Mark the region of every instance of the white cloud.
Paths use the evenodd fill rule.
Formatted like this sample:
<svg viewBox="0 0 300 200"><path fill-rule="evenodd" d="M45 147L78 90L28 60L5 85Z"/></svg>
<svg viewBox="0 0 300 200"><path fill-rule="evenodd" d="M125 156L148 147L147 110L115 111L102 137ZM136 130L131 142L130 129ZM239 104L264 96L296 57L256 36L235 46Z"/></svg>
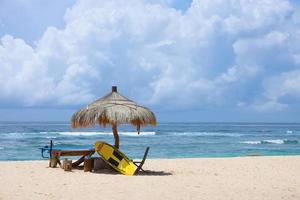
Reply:
<svg viewBox="0 0 300 200"><path fill-rule="evenodd" d="M124 93L144 103L181 107L197 107L207 104L227 105L229 98L232 104L243 102L256 110L265 110L276 107L284 109L288 103L281 103L282 91L276 87L270 87L274 84L270 77L285 79L285 74L298 69L300 50L296 43L300 31L294 16L295 9L288 0L263 0L259 1L245 0L194 0L190 8L184 13L169 7L166 1L131 0L127 1L115 0L106 1L88 0L78 0L65 14L65 28L49 27L33 47L21 40L8 35L1 38L0 47L0 99L12 99L22 105L70 105L86 103L92 100L97 96L108 91L111 85L116 84L120 86ZM282 90L296 90L287 83ZM295 95L291 91L289 95ZM254 90L255 92L244 92Z"/></svg>
<svg viewBox="0 0 300 200"><path fill-rule="evenodd" d="M51 106L58 104L70 104L83 102L80 100L87 100L91 98L91 92L89 88L89 83L84 79L91 78L92 81L96 74L91 68L83 63L76 60L76 62L82 65L66 63L56 62L54 61L61 56L54 51L47 52L47 49L39 50L38 51L25 43L22 39L16 39L8 35L1 38L0 59L1 66L0 83L0 89L2 96L6 97L7 96L13 99L18 99L18 101L26 106L30 106L44 104L51 102ZM70 98L67 96L73 96L72 100L65 102L65 99Z"/></svg>
<svg viewBox="0 0 300 200"><path fill-rule="evenodd" d="M229 11L229 15L224 21L225 26L225 30L233 34L246 32L253 31L261 31L272 26L276 26L281 23L285 23L286 19L291 13L293 9L288 1L276 0L267 0L256 2L251 1L247 1L231 0L231 6L225 10L228 12ZM236 14L231 15L233 11Z"/></svg>
<svg viewBox="0 0 300 200"><path fill-rule="evenodd" d="M265 93L264 94L266 98L277 101L286 96L297 98L299 101L300 99L300 70L293 70L295 71L290 71L285 73L279 74L281 75L271 77L265 80L264 85L265 89Z"/></svg>

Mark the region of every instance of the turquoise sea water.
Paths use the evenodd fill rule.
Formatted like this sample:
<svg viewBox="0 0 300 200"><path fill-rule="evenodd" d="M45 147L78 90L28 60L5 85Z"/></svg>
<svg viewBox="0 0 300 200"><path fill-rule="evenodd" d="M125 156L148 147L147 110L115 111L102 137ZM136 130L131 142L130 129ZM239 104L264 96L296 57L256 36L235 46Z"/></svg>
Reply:
<svg viewBox="0 0 300 200"><path fill-rule="evenodd" d="M133 126L123 126L119 127L120 141L120 149L131 158L140 158L147 146L151 146L149 154L149 158L175 158L198 157L220 157L245 156L250 154L273 155L300 155L300 124L296 123L192 123L161 123L154 127L144 127L138 136ZM49 144L49 140L53 140L56 147L78 149L91 148L96 140L102 140L107 142L113 144L113 138L110 127L104 128L97 126L87 129L71 129L69 123L23 122L0 122L0 160L37 160L41 159L39 147Z"/></svg>

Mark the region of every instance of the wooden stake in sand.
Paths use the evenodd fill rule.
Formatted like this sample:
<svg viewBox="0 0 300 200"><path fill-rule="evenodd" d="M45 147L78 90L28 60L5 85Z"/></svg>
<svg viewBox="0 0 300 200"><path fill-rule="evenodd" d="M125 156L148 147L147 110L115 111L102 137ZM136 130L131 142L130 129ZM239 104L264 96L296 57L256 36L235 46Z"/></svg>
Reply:
<svg viewBox="0 0 300 200"><path fill-rule="evenodd" d="M63 167L64 171L72 171L72 160L68 160L66 157L63 163Z"/></svg>

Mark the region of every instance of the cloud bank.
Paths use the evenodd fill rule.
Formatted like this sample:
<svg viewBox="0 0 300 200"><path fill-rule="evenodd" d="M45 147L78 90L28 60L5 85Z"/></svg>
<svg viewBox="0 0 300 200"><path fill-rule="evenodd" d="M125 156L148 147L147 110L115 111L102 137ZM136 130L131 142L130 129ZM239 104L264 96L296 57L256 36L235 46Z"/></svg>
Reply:
<svg viewBox="0 0 300 200"><path fill-rule="evenodd" d="M294 2L286 0L263 0L259 1L245 0L194 0L186 11L171 8L165 1L130 0L126 1L118 0L101 1L95 0L79 0L66 11L64 18L65 24L64 28L48 27L41 38L31 46L21 38L16 38L8 33L0 38L0 103L3 107L8 105L53 107L59 106L82 105L109 91L112 84L120 86L121 92L142 103L159 107L191 109L209 106L224 106L261 112L280 111L293 108L300 99L300 25L299 9Z"/></svg>

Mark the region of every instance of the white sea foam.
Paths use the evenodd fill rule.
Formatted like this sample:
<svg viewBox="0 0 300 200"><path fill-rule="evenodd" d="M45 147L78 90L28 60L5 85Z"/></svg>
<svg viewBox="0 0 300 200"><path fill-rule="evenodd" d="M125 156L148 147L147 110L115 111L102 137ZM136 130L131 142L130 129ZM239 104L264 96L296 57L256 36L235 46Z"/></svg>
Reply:
<svg viewBox="0 0 300 200"><path fill-rule="evenodd" d="M240 143L249 144L299 144L299 141L297 140L292 140L282 139L284 140L280 139L276 139L272 140L268 140L254 141L244 141Z"/></svg>
<svg viewBox="0 0 300 200"><path fill-rule="evenodd" d="M128 136L135 136L133 137L138 136L151 136L156 135L156 133L154 132L140 132L140 134L138 135L137 132L121 132L118 134ZM111 132L110 134L112 134Z"/></svg>
<svg viewBox="0 0 300 200"><path fill-rule="evenodd" d="M276 140L264 140L260 142L265 143L266 143L269 144L267 143L274 144L284 144L284 140L278 139L274 139Z"/></svg>
<svg viewBox="0 0 300 200"><path fill-rule="evenodd" d="M272 140L268 140L254 141L244 141L240 143L251 144L284 144L284 140L279 139L276 139Z"/></svg>
<svg viewBox="0 0 300 200"><path fill-rule="evenodd" d="M4 149L4 147L0 147L0 150Z"/></svg>
<svg viewBox="0 0 300 200"><path fill-rule="evenodd" d="M289 134L293 134L293 131L291 130L287 130L286 133Z"/></svg>
<svg viewBox="0 0 300 200"><path fill-rule="evenodd" d="M6 138L12 138L16 139L23 138L26 133L11 132L10 133L6 133L2 135Z"/></svg>
<svg viewBox="0 0 300 200"><path fill-rule="evenodd" d="M58 132L59 135L70 136L88 136L105 135L113 135L113 133L111 132ZM134 137L139 136L151 136L155 135L155 132L141 132L138 136L137 132L118 132L120 136L121 135L130 136Z"/></svg>
<svg viewBox="0 0 300 200"><path fill-rule="evenodd" d="M52 136L48 136L45 138L50 139L56 139L58 137Z"/></svg>
<svg viewBox="0 0 300 200"><path fill-rule="evenodd" d="M261 141L244 141L240 143L249 144L261 144Z"/></svg>
<svg viewBox="0 0 300 200"><path fill-rule="evenodd" d="M242 136L242 135L238 133L234 133L218 132L173 132L175 133L170 133L170 135L187 136L219 136L223 137L221 136L230 137L238 137Z"/></svg>

